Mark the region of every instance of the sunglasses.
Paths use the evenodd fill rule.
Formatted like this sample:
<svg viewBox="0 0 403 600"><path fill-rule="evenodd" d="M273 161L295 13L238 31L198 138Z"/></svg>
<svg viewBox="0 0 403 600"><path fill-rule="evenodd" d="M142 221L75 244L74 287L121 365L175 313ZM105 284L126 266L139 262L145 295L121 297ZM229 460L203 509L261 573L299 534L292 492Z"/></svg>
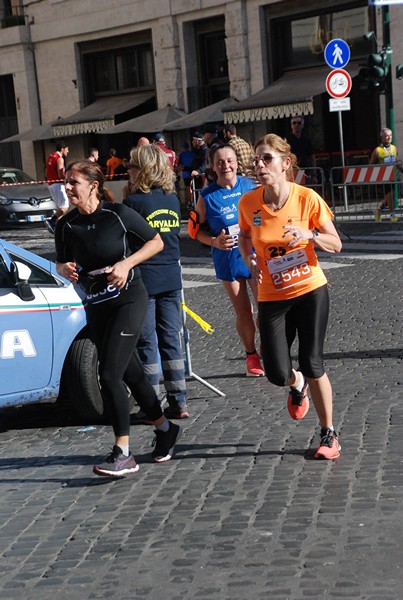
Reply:
<svg viewBox="0 0 403 600"><path fill-rule="evenodd" d="M260 155L255 155L252 161L253 166L256 167L258 166L260 161L264 161L263 162L266 166L270 164L271 162L277 158L282 158L282 155L276 156L274 156L270 154L264 154Z"/></svg>
<svg viewBox="0 0 403 600"><path fill-rule="evenodd" d="M302 125L302 121L298 120L296 121L291 121L291 124L294 125Z"/></svg>

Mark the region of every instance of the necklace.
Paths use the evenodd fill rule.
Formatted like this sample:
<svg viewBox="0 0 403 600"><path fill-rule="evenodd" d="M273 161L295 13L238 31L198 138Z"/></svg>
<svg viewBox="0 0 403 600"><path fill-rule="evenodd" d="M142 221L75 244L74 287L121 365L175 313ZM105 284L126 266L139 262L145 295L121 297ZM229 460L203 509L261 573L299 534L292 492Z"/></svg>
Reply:
<svg viewBox="0 0 403 600"><path fill-rule="evenodd" d="M264 192L264 200L266 204L273 212L277 212L278 211L283 207L287 200L289 195L289 193L286 194L286 196L279 200L278 204L275 204L271 201L266 198L266 194Z"/></svg>

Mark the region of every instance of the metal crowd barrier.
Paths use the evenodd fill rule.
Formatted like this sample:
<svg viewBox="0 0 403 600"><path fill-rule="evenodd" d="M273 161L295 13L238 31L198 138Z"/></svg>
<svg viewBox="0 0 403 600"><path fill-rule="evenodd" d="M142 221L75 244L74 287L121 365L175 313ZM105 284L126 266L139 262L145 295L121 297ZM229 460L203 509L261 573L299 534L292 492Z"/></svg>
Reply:
<svg viewBox="0 0 403 600"><path fill-rule="evenodd" d="M333 167L330 172L330 180L332 203L332 207L336 220L356 220L364 221L373 220L375 209L377 209L387 193L392 192L394 201L395 212L400 210L400 201L401 191L399 181L399 165L362 165L339 167Z"/></svg>
<svg viewBox="0 0 403 600"><path fill-rule="evenodd" d="M325 198L325 179L324 170L319 167L305 167L307 168L294 169L294 182L296 183L315 190L322 198Z"/></svg>

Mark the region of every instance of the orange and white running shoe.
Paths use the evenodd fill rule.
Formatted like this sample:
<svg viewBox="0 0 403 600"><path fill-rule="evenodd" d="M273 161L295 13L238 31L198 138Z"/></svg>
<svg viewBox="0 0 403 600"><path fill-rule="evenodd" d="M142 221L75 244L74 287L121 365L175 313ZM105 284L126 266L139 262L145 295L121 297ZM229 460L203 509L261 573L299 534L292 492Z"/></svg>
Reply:
<svg viewBox="0 0 403 600"><path fill-rule="evenodd" d="M247 355L246 362L246 376L253 377L260 377L265 375L264 371L261 364L259 356L257 352Z"/></svg>
<svg viewBox="0 0 403 600"><path fill-rule="evenodd" d="M288 405L288 411L292 419L296 420L300 420L305 417L309 409L309 398L307 392L308 387L308 383L305 381L303 388L301 391L291 387L289 393L287 407Z"/></svg>
<svg viewBox="0 0 403 600"><path fill-rule="evenodd" d="M340 455L341 446L338 440L337 434L334 430L327 428L321 428L321 438L319 447L315 454L315 459L323 459L332 460L338 458Z"/></svg>

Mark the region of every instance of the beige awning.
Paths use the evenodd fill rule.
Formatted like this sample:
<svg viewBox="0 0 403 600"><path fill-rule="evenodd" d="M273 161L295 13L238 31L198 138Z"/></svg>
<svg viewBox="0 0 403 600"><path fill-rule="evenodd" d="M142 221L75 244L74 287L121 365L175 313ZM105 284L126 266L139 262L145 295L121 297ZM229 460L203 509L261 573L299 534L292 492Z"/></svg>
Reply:
<svg viewBox="0 0 403 600"><path fill-rule="evenodd" d="M189 114L168 124L165 128L166 131L173 131L185 129L190 129L199 127L207 123L213 123L222 122L224 118L223 111L224 107L232 105L237 101L233 98L227 98Z"/></svg>
<svg viewBox="0 0 403 600"><path fill-rule="evenodd" d="M53 127L54 137L62 137L87 133L102 133L107 129L115 125L115 117L136 107L152 99L155 94L151 92L146 93L128 94L120 96L106 97L98 100L80 110L66 118L60 119L57 123L53 123Z"/></svg>
<svg viewBox="0 0 403 600"><path fill-rule="evenodd" d="M147 113L136 118L125 121L106 130L102 133L109 134L115 134L123 132L152 133L163 131L169 123L182 117L187 116L185 112L172 106L167 106L167 107Z"/></svg>
<svg viewBox="0 0 403 600"><path fill-rule="evenodd" d="M287 73L270 85L246 99L239 102L235 105L223 108L225 124L240 123L282 118L287 118L297 115L309 115L314 113L313 97L326 92L326 78L330 71L328 67L312 69L296 70ZM358 65L349 64L347 70L353 78L358 72Z"/></svg>

